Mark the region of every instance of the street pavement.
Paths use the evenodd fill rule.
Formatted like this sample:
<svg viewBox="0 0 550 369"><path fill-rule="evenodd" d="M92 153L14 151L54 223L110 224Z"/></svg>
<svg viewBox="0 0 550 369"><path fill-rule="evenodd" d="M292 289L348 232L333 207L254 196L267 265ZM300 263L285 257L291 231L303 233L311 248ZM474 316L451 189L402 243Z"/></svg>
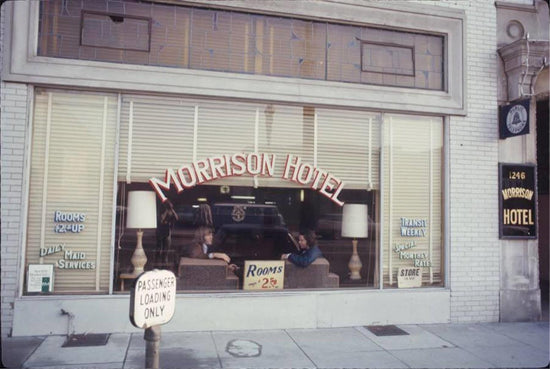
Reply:
<svg viewBox="0 0 550 369"><path fill-rule="evenodd" d="M161 333L160 354L160 368L343 368L543 368L549 365L549 322L456 324L398 325L407 335L377 336L365 326L340 328L239 331L220 331ZM145 367L145 343L142 333L119 333L110 335L106 345L83 347L62 347L67 336L16 337L2 339L2 363L9 368L57 368L61 369L92 368L104 369L111 368L135 369Z"/></svg>

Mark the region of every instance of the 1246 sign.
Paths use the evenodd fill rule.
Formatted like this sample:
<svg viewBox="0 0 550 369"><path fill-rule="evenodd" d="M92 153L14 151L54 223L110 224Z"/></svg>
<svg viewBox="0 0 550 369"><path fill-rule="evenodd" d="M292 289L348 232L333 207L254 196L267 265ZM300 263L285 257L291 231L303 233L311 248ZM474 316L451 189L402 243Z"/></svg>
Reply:
<svg viewBox="0 0 550 369"><path fill-rule="evenodd" d="M537 225L536 206L537 202L536 189L536 166L528 164L506 164L500 163L499 168L499 233L500 238L516 239L530 239L537 238Z"/></svg>

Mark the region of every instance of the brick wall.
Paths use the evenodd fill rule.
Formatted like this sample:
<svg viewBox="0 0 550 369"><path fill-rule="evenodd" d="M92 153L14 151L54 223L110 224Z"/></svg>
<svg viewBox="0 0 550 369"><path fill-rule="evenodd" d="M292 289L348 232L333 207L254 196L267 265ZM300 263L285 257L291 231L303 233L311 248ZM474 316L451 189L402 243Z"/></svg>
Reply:
<svg viewBox="0 0 550 369"><path fill-rule="evenodd" d="M0 155L2 159L1 172L1 277L1 338L10 335L13 322L13 306L19 284L21 253L21 234L24 179L24 155L27 120L27 100L28 90L26 84L0 82L0 105L1 139L0 144L1 150ZM2 68L2 54L4 50L3 40L5 11L1 11L0 24L0 72Z"/></svg>
<svg viewBox="0 0 550 369"><path fill-rule="evenodd" d="M468 322L499 321L500 259L500 245L498 235L498 120L497 95L496 11L493 1L450 1L445 3L448 6L464 8L467 16L466 48L467 64L466 76L467 84L466 98L468 113L466 117L451 117L450 122L450 243L450 253L451 321L456 322Z"/></svg>
<svg viewBox="0 0 550 369"><path fill-rule="evenodd" d="M27 85L1 82L0 86L1 90L1 155L2 159L1 176L1 300L2 319L1 324L2 337L8 335L12 326L13 304L14 300L17 295L17 289L19 278L19 268L21 257L21 226L23 222L22 203L24 176L24 156L27 119Z"/></svg>

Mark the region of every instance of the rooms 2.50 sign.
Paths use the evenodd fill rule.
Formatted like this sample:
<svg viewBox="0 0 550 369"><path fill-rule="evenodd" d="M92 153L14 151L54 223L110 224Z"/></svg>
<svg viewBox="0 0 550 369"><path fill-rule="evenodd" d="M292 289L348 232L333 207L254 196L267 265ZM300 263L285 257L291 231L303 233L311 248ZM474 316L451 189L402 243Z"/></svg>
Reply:
<svg viewBox="0 0 550 369"><path fill-rule="evenodd" d="M505 164L501 163L499 166L499 224L500 238L519 239L528 239L537 237L537 230L536 205L537 201L536 190L536 169L535 165L523 164Z"/></svg>

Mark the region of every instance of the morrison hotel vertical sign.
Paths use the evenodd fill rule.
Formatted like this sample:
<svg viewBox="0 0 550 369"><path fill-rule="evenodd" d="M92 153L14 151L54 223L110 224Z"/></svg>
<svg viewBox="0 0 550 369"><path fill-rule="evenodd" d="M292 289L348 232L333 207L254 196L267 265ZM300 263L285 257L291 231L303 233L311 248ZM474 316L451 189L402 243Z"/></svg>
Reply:
<svg viewBox="0 0 550 369"><path fill-rule="evenodd" d="M536 169L535 165L523 164L509 164L499 163L499 234L500 238L516 239L524 239L537 238L537 225L536 206L537 202L536 193Z"/></svg>

